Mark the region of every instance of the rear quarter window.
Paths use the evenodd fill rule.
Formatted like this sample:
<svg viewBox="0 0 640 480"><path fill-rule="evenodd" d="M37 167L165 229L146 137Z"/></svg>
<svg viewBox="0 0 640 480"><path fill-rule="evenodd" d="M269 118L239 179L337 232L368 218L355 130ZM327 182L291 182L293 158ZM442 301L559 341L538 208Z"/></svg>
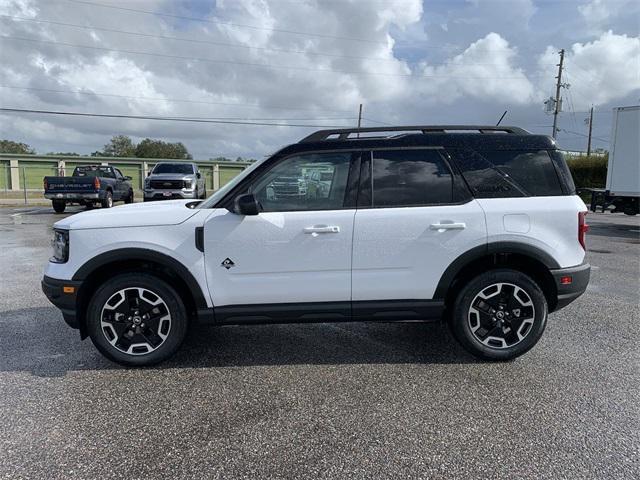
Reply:
<svg viewBox="0 0 640 480"><path fill-rule="evenodd" d="M454 158L470 188L476 198L493 198L565 195L556 167L549 154L546 150L514 150L474 151L465 149L452 152Z"/></svg>

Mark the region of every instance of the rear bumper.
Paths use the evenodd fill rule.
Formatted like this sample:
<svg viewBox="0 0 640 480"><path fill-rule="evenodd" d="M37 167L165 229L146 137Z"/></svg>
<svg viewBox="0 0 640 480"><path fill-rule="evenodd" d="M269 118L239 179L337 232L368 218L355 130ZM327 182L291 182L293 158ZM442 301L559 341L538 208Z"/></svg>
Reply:
<svg viewBox="0 0 640 480"><path fill-rule="evenodd" d="M76 299L77 301L77 294L82 283L81 281L74 281L54 279L45 275L41 282L41 287L43 292L51 303L60 310L66 323L73 328L78 329L80 326L78 321ZM64 287L72 287L74 292L65 293Z"/></svg>
<svg viewBox="0 0 640 480"><path fill-rule="evenodd" d="M550 270L555 282L557 291L557 302L553 311L556 311L566 306L575 300L585 292L590 279L590 273L591 267L589 263L567 268ZM565 283L570 279L570 283Z"/></svg>
<svg viewBox="0 0 640 480"><path fill-rule="evenodd" d="M86 200L97 200L101 198L100 193L45 193L44 196L46 199L55 200L75 201Z"/></svg>

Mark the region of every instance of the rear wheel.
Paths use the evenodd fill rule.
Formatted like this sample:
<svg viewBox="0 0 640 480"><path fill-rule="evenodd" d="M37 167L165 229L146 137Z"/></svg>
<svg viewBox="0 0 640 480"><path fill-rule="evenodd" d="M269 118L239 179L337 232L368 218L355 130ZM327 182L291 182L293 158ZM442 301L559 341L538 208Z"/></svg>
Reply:
<svg viewBox="0 0 640 480"><path fill-rule="evenodd" d="M113 205L113 197L111 192L107 191L105 195L105 197L101 202L101 206L104 208L111 208Z"/></svg>
<svg viewBox="0 0 640 480"><path fill-rule="evenodd" d="M101 353L111 360L127 366L147 366L163 361L175 353L184 339L187 328L187 314L182 300L173 288L161 279L149 274L123 274L109 280L97 290L90 302L87 313L87 330L92 341Z"/></svg>
<svg viewBox="0 0 640 480"><path fill-rule="evenodd" d="M524 354L537 343L545 329L548 311L546 298L538 285L527 275L518 271L509 269L501 269L487 272L475 277L463 287L457 297L450 323L453 334L465 349L475 356L489 360L508 360Z"/></svg>
<svg viewBox="0 0 640 480"><path fill-rule="evenodd" d="M52 200L52 206L55 212L58 213L63 213L65 210L66 206L66 202L63 200Z"/></svg>

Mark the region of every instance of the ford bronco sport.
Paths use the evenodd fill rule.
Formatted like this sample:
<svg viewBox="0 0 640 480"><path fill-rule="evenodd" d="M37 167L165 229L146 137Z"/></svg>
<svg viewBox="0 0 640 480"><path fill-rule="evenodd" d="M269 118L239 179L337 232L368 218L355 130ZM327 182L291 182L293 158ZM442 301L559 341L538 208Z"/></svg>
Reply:
<svg viewBox="0 0 640 480"><path fill-rule="evenodd" d="M126 365L148 365L164 360L178 350L191 320L219 325L291 322L445 320L464 349L483 359L507 360L525 353L537 343L546 327L547 315L569 304L586 290L591 267L585 263L586 206L578 196L565 161L551 138L512 127L456 126L415 126L319 131L251 166L205 201L185 200L129 205L103 211L89 211L65 218L54 225L53 254L41 283L44 293L61 311L66 322L94 343L106 357ZM327 191L321 195L273 195L273 185L279 177L302 178L314 169L320 172Z"/></svg>

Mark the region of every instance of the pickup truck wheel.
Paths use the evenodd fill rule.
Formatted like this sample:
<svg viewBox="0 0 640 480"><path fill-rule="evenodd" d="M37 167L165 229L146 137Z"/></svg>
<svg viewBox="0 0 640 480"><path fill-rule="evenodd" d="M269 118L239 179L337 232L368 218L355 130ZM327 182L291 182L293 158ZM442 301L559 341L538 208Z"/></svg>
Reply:
<svg viewBox="0 0 640 480"><path fill-rule="evenodd" d="M107 191L105 195L105 197L101 202L101 206L104 208L111 208L113 205L113 197L111 192Z"/></svg>
<svg viewBox="0 0 640 480"><path fill-rule="evenodd" d="M96 291L88 306L86 324L90 338L99 351L112 361L129 366L146 366L155 364L169 358L179 347L184 339L187 329L187 314L182 300L173 288L162 280L151 274L123 274L110 279Z"/></svg>
<svg viewBox="0 0 640 480"><path fill-rule="evenodd" d="M127 204L133 203L134 199L134 195L133 190L130 190L128 196L127 196L124 201L126 205Z"/></svg>
<svg viewBox="0 0 640 480"><path fill-rule="evenodd" d="M206 199L207 197L206 188L203 190L202 199Z"/></svg>
<svg viewBox="0 0 640 480"><path fill-rule="evenodd" d="M57 200L52 200L52 206L55 212L58 213L62 213L65 211L66 205L65 201Z"/></svg>
<svg viewBox="0 0 640 480"><path fill-rule="evenodd" d="M524 354L537 343L545 329L548 311L546 298L538 285L527 275L518 271L509 269L500 269L486 272L474 278L463 287L457 297L450 321L450 327L455 337L468 352L480 358L488 360L509 360Z"/></svg>

